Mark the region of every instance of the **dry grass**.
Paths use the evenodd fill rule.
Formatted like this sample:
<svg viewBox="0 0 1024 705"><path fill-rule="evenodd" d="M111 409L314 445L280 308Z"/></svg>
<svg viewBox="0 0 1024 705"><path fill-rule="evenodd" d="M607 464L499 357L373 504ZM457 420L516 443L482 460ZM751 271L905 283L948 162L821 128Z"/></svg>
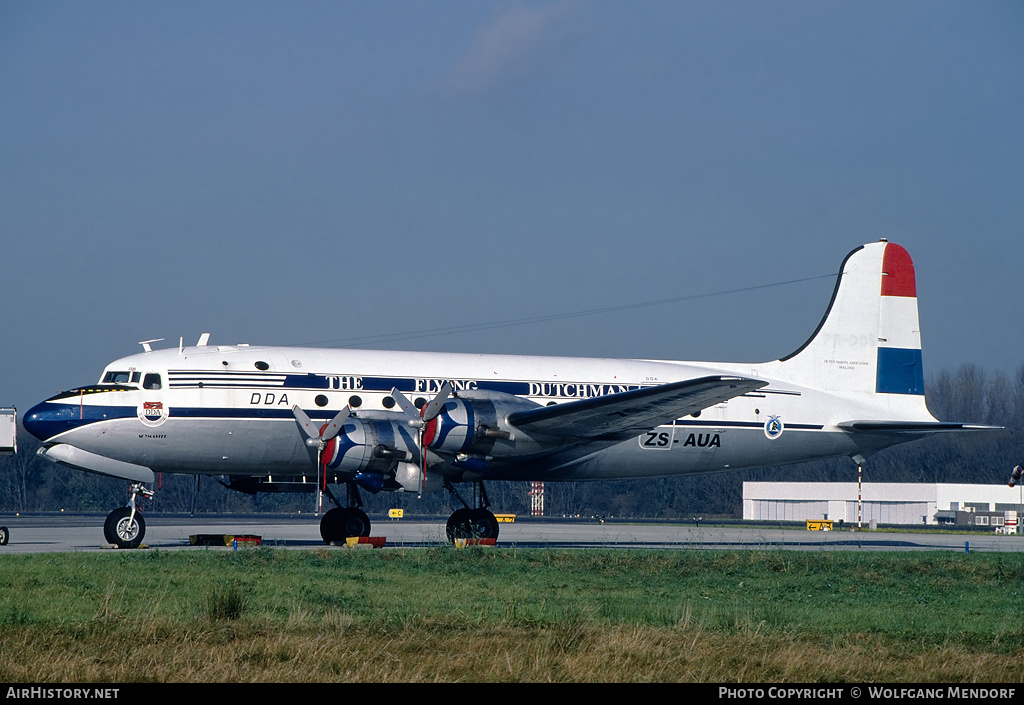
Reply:
<svg viewBox="0 0 1024 705"><path fill-rule="evenodd" d="M214 624L198 622L190 628L154 621L141 625L95 623L91 628L7 630L2 639L3 652L20 656L0 668L0 680L5 682L118 683L143 682L694 682L999 682L1008 678L1006 657L991 653L966 653L954 646L938 646L907 653L903 645L888 645L873 637L852 637L853 643L818 643L790 635L754 633L735 635L708 632L700 628L609 625L589 621L554 625L475 625L454 621L425 621L396 628L355 623L343 615L332 614L313 621L298 615L283 628L241 620Z"/></svg>

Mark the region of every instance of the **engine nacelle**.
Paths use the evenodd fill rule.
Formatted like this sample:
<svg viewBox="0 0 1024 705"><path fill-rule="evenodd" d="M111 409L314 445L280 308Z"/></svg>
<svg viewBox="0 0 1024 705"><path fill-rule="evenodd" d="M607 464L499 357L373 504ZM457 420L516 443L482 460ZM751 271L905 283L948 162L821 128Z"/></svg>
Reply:
<svg viewBox="0 0 1024 705"><path fill-rule="evenodd" d="M482 390L465 390L458 393L458 397L447 400L441 413L429 422L424 430L423 442L428 449L443 457L452 458L476 457L481 458L506 458L516 456L523 456L546 449L551 443L539 442L506 422L510 413L539 407L537 403L506 393Z"/></svg>
<svg viewBox="0 0 1024 705"><path fill-rule="evenodd" d="M384 476L393 475L400 462L418 462L419 454L417 439L417 430L412 428L396 414L385 412L364 412L358 417L350 416L346 419L340 432L326 443L320 459L327 469L343 473L364 473Z"/></svg>
<svg viewBox="0 0 1024 705"><path fill-rule="evenodd" d="M405 492L433 492L440 491L443 487L443 479L438 473L429 471L424 475L422 467L419 463L403 462L398 464L394 480Z"/></svg>
<svg viewBox="0 0 1024 705"><path fill-rule="evenodd" d="M558 438L534 437L510 425L506 419L514 412L538 408L540 404L505 393L483 390L465 390L446 400L440 413L422 429L428 468L425 477L418 435L420 430L419 421L395 412L365 411L347 418L338 434L326 443L320 461L329 471L352 476L358 484L374 492L389 484L393 488L430 490L440 486L442 475L453 477L465 472L485 472L494 462L529 456L549 449L560 442ZM372 477L376 482L362 482L368 477Z"/></svg>

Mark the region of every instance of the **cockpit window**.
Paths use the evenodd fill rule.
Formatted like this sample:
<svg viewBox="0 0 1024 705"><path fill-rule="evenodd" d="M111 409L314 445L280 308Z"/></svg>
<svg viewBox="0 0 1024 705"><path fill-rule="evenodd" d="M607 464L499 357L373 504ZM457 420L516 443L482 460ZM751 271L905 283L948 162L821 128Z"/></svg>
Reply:
<svg viewBox="0 0 1024 705"><path fill-rule="evenodd" d="M130 372L126 371L108 371L103 378L102 383L109 384L127 384L130 380Z"/></svg>
<svg viewBox="0 0 1024 705"><path fill-rule="evenodd" d="M149 390L157 390L161 389L161 379L159 374L153 373L149 373L145 375L143 383L143 388Z"/></svg>

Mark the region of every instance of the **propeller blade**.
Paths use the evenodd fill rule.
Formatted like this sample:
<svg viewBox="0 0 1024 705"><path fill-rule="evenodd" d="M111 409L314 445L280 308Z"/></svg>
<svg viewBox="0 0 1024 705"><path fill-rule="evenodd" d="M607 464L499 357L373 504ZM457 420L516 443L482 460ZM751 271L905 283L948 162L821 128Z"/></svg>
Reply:
<svg viewBox="0 0 1024 705"><path fill-rule="evenodd" d="M418 423L420 420L420 415L414 404L401 392L397 388L393 388L390 395L395 399L400 408L412 419L415 419Z"/></svg>
<svg viewBox="0 0 1024 705"><path fill-rule="evenodd" d="M324 429L320 437L324 441L328 441L335 437L342 429L351 412L350 408L347 404L328 424Z"/></svg>
<svg viewBox="0 0 1024 705"><path fill-rule="evenodd" d="M320 430L297 404L292 407L293 414L302 429L310 440L320 441Z"/></svg>
<svg viewBox="0 0 1024 705"><path fill-rule="evenodd" d="M423 422L428 422L440 414L444 407L445 403L451 395L453 391L451 383L446 381L442 386L437 395L429 402L425 406L423 410L422 416Z"/></svg>
<svg viewBox="0 0 1024 705"><path fill-rule="evenodd" d="M418 428L417 448L420 456L419 461L420 470L418 484L418 491L421 499L423 490L427 468L427 459L423 441L425 428L427 424L441 413L446 402L453 392L453 386L447 380L432 400L425 404L422 410L417 410L414 404L410 402L408 398L396 388L392 388L391 395L405 414L413 420Z"/></svg>

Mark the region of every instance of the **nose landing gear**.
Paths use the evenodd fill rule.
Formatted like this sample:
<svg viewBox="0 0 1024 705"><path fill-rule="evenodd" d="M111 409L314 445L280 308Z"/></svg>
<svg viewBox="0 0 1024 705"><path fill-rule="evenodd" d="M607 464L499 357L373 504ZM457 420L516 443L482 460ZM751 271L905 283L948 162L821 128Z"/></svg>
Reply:
<svg viewBox="0 0 1024 705"><path fill-rule="evenodd" d="M131 483L129 501L127 506L116 509L107 516L104 526L104 535L107 542L121 548L136 548L141 544L145 534L145 522L143 517L136 507L136 499L139 494L150 500L154 495L154 491L146 488L140 483Z"/></svg>

